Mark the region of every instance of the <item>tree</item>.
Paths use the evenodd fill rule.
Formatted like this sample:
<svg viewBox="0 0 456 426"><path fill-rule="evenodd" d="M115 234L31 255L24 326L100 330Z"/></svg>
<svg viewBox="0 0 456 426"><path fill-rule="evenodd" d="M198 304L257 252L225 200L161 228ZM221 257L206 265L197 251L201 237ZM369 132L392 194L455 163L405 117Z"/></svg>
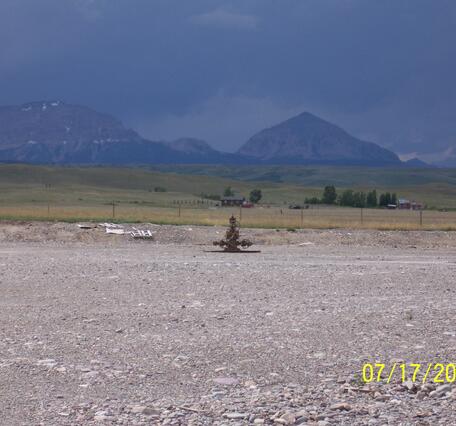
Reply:
<svg viewBox="0 0 456 426"><path fill-rule="evenodd" d="M396 193L393 193L391 196L391 204L397 205L397 197Z"/></svg>
<svg viewBox="0 0 456 426"><path fill-rule="evenodd" d="M234 192L230 186L229 186L224 189L223 196L227 197L234 196Z"/></svg>
<svg viewBox="0 0 456 426"><path fill-rule="evenodd" d="M339 202L340 205L343 206L347 206L352 207L354 204L354 194L353 190L345 190L340 197Z"/></svg>
<svg viewBox="0 0 456 426"><path fill-rule="evenodd" d="M322 203L325 204L334 204L337 198L336 188L332 185L327 185L329 186L325 186L322 198Z"/></svg>
<svg viewBox="0 0 456 426"><path fill-rule="evenodd" d="M366 196L364 192L357 192L353 194L353 207L364 208L366 205Z"/></svg>
<svg viewBox="0 0 456 426"><path fill-rule="evenodd" d="M261 200L262 196L262 191L259 189L254 189L250 192L249 199L251 202L256 204L257 203Z"/></svg>
<svg viewBox="0 0 456 426"><path fill-rule="evenodd" d="M392 198L390 193L388 191L387 193L381 194L379 200L379 205L385 207L389 205L387 204L392 204Z"/></svg>
<svg viewBox="0 0 456 426"><path fill-rule="evenodd" d="M367 207L377 207L378 203L377 198L377 194L375 188L374 190L369 192L367 195L366 199L366 203Z"/></svg>

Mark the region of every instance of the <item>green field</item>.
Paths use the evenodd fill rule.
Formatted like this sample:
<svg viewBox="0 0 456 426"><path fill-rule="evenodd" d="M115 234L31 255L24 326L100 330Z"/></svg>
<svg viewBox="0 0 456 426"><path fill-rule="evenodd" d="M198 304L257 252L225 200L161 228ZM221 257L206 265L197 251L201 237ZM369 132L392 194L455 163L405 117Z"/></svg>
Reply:
<svg viewBox="0 0 456 426"><path fill-rule="evenodd" d="M413 169L414 168L343 166L250 166L172 165L159 165L151 167L151 170L184 174L211 176L247 181L267 181L285 184L296 184L315 187L320 187L329 183L342 187L351 187L368 186L387 187L391 186L398 187L416 186L426 184L441 184L456 185L456 169L425 168Z"/></svg>
<svg viewBox="0 0 456 426"><path fill-rule="evenodd" d="M139 168L83 167L61 167L18 165L0 165L0 218L7 219L97 220L112 219L129 221L153 221L159 223L197 223L211 225L225 222L228 210L215 208L216 202L202 197L201 193L221 195L226 186L231 186L235 191L247 197L252 188L260 188L264 195L259 207L250 210L244 209L244 224L251 226L276 227L321 227L358 226L391 229L412 229L419 225L417 212L388 212L382 209L365 210L362 224L359 209L314 207L303 212L288 210L287 205L293 203L303 204L304 197L320 196L324 185L334 184L339 192L346 188L396 192L398 196L417 200L434 209L451 210L456 209L456 171L439 169L393 169L342 167L260 167L170 166L151 169ZM456 223L456 213L425 212L424 226L430 228L451 229ZM166 192L156 192L155 188L165 188Z"/></svg>

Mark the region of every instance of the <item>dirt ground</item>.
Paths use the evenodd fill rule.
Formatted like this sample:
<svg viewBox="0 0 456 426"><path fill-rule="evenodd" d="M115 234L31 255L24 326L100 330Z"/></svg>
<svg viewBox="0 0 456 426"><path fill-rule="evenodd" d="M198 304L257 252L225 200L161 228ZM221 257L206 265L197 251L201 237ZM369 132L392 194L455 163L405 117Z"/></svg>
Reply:
<svg viewBox="0 0 456 426"><path fill-rule="evenodd" d="M0 228L0 425L80 425L103 424L144 425L242 425L246 424L373 425L454 425L456 386L422 380L402 382L398 373L389 382L363 384L361 374L363 363L456 363L455 285L456 281L456 232L396 232L333 230L306 230L294 232L270 230L242 230L243 235L253 240L261 253L243 254L212 253L211 241L223 237L224 228L206 227L140 225L154 232L154 241L137 241L126 235L107 235L103 228L80 229L74 224L52 223L1 223Z"/></svg>

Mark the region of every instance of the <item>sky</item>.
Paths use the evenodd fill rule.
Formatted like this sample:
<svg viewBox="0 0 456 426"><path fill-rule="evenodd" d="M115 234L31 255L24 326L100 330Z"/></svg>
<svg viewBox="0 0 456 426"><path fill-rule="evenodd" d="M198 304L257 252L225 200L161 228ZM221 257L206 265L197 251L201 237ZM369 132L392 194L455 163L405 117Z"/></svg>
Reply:
<svg viewBox="0 0 456 426"><path fill-rule="evenodd" d="M407 157L445 152L456 143L456 0L154 0L0 0L0 104L9 105L41 100L56 100L85 105L114 115L149 139L170 140L180 137L197 137L224 151L234 151L256 132L304 111L308 111L340 126L359 138L377 143Z"/></svg>

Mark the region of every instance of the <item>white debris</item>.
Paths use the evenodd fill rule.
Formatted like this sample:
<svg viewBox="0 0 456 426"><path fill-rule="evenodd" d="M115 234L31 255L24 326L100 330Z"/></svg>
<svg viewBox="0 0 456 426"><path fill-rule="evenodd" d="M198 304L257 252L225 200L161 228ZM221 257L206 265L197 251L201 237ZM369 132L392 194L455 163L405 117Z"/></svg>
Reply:
<svg viewBox="0 0 456 426"><path fill-rule="evenodd" d="M99 226L102 227L109 228L113 228L122 229L123 227L124 226L112 223L100 223Z"/></svg>
<svg viewBox="0 0 456 426"><path fill-rule="evenodd" d="M106 229L106 233L109 234L114 234L121 235L125 234L125 233L124 229L115 228L111 228L107 227Z"/></svg>
<svg viewBox="0 0 456 426"><path fill-rule="evenodd" d="M153 234L151 230L140 230L136 228L133 227L133 231L130 232L130 234L133 238L138 239L151 239L153 238Z"/></svg>

